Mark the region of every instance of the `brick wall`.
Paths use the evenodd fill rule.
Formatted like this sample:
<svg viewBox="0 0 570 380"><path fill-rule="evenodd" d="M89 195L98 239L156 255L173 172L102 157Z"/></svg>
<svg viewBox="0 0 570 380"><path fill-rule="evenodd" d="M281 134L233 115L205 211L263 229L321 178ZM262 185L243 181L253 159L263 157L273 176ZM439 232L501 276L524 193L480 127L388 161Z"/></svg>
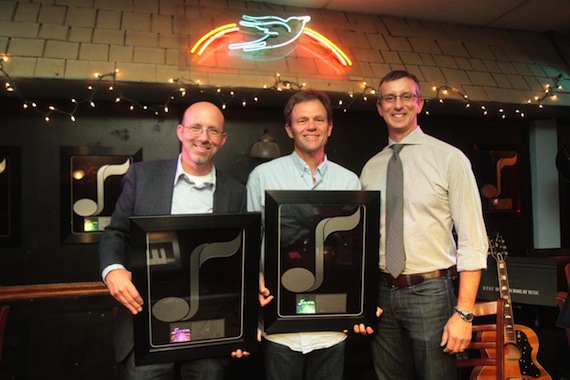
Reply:
<svg viewBox="0 0 570 380"><path fill-rule="evenodd" d="M118 79L122 81L165 83L174 78L190 81L200 80L203 85L258 88L275 83L276 72L284 79L328 91L359 92L363 90L363 81L376 86L378 79L392 69L404 68L416 74L422 82L424 95L433 97L432 86L450 85L473 100L521 104L534 97L544 95L544 85L553 83L551 78L562 75L565 79L559 83L566 88L555 103L548 99L543 104L570 105L570 96L567 92L570 87L570 36L545 34L406 19L394 17L284 7L262 3L233 0L34 0L24 1L0 0L0 53L9 57L3 68L14 78L58 78L74 80L92 79L94 74L119 70ZM302 36L295 48L291 46L264 53L228 54L227 41L218 39L201 58L188 52L200 37L215 27L239 21L243 15L276 15L284 18L294 15L311 15L311 21L307 26L330 39L346 52L353 62L352 67L344 68L322 47ZM233 39L256 39L241 30Z"/></svg>

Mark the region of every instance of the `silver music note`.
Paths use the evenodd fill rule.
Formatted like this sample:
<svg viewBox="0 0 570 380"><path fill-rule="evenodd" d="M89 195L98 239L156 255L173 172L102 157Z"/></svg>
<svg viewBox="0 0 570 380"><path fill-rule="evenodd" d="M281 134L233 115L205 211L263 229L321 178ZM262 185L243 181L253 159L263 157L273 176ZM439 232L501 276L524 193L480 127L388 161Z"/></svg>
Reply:
<svg viewBox="0 0 570 380"><path fill-rule="evenodd" d="M325 241L328 236L336 232L343 231L348 231L353 229L360 223L360 207L352 215L327 218L320 221L315 228L315 273L313 274L310 270L300 267L291 268L284 272L281 278L281 282L284 288L292 292L296 293L314 291L320 287L324 279L324 251Z"/></svg>
<svg viewBox="0 0 570 380"><path fill-rule="evenodd" d="M102 165L97 172L97 202L91 199L87 198L80 199L75 202L73 206L73 210L77 215L85 217L98 215L104 210L104 183L107 178L114 175L121 175L125 174L130 166L130 159L128 159L122 164Z"/></svg>
<svg viewBox="0 0 570 380"><path fill-rule="evenodd" d="M232 257L238 251L242 244L242 232L240 232L235 239L225 242L219 242L205 243L198 246L190 253L190 298L188 303L184 298L178 297L165 297L156 302L152 309L153 316L159 320L165 322L170 322L185 321L191 319L197 312L199 308L199 270L203 263L208 260L214 258Z"/></svg>
<svg viewBox="0 0 570 380"><path fill-rule="evenodd" d="M497 198L501 194L502 190L502 170L507 167L513 166L517 163L518 155L516 154L512 157L507 157L501 158L497 160L496 167L496 186L492 184L487 184L482 187L482 193L484 197L489 198Z"/></svg>

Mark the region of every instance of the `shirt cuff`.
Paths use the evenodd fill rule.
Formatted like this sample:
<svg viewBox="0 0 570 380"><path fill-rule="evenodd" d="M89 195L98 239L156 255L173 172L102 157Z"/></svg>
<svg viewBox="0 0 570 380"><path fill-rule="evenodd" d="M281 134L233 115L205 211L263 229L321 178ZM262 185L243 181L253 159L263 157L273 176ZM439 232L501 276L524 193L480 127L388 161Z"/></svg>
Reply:
<svg viewBox="0 0 570 380"><path fill-rule="evenodd" d="M109 272L119 269L127 269L121 264L112 264L103 269L103 270L101 274L103 282L106 284L106 283L105 279Z"/></svg>

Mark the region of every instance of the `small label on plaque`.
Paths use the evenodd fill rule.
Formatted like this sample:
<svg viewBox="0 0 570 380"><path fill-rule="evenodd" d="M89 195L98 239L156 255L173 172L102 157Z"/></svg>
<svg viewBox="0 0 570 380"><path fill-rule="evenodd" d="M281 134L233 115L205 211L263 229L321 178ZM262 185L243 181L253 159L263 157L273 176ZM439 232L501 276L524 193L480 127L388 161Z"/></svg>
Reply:
<svg viewBox="0 0 570 380"><path fill-rule="evenodd" d="M188 342L192 340L192 336L190 328L180 327L174 327L170 334L170 342L173 343L177 343Z"/></svg>
<svg viewBox="0 0 570 380"><path fill-rule="evenodd" d="M492 198L487 200L488 202L488 208L491 210L511 210L513 206L513 200L510 198Z"/></svg>
<svg viewBox="0 0 570 380"><path fill-rule="evenodd" d="M194 341L198 340L202 340L218 338L223 338L225 335L225 319L215 319L213 320L207 320L197 321L191 322L191 328L192 338Z"/></svg>
<svg viewBox="0 0 570 380"><path fill-rule="evenodd" d="M296 314L320 314L343 313L347 312L347 294L341 293L336 294L300 294L296 295Z"/></svg>
<svg viewBox="0 0 570 380"><path fill-rule="evenodd" d="M110 223L111 217L88 217L84 218L84 231L87 232L100 232L104 230Z"/></svg>

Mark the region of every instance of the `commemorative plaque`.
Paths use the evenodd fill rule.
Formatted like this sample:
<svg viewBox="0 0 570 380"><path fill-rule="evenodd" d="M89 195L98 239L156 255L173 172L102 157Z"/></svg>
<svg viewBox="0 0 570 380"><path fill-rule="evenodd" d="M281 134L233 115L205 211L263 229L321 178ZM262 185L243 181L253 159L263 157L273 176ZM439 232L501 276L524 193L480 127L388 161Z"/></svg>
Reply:
<svg viewBox="0 0 570 380"><path fill-rule="evenodd" d="M379 237L380 192L375 191L267 191L265 211L265 284L275 296L275 300L264 307L264 328L267 333L310 331L329 331L349 329L356 323L370 324L375 319Z"/></svg>

